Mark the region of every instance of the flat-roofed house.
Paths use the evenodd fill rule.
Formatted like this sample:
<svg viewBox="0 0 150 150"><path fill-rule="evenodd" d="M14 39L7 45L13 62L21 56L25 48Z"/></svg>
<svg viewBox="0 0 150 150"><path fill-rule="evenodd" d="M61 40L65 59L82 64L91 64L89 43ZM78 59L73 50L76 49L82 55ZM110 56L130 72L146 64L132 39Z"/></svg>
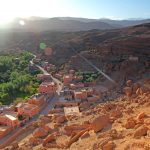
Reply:
<svg viewBox="0 0 150 150"><path fill-rule="evenodd" d="M69 75L65 75L63 78L64 85L67 85L71 83L73 79L73 77L70 73Z"/></svg>
<svg viewBox="0 0 150 150"><path fill-rule="evenodd" d="M10 111L8 112L4 112L0 114L0 124L8 126L14 128L20 125L20 123L18 119L18 114L15 112Z"/></svg>
<svg viewBox="0 0 150 150"><path fill-rule="evenodd" d="M80 110L79 112L79 107L77 106L73 106L75 107L64 107L64 110L65 116L69 116L74 115L72 116L77 116L81 115Z"/></svg>
<svg viewBox="0 0 150 150"><path fill-rule="evenodd" d="M44 95L40 94L36 94L32 96L31 96L29 100L28 101L29 104L33 104L36 105L40 107L44 104L45 104L46 100L46 97Z"/></svg>
<svg viewBox="0 0 150 150"><path fill-rule="evenodd" d="M132 61L138 62L139 58L136 56L129 56L129 60Z"/></svg>
<svg viewBox="0 0 150 150"><path fill-rule="evenodd" d="M39 87L39 91L38 89L39 93L48 93L46 94L51 93L52 93L56 92L57 88L57 85L53 82L45 82L41 83L41 85Z"/></svg>
<svg viewBox="0 0 150 150"><path fill-rule="evenodd" d="M12 128L8 126L4 125L0 125L0 138L2 138L10 132L11 132Z"/></svg>
<svg viewBox="0 0 150 150"><path fill-rule="evenodd" d="M87 91L86 90L82 90L80 91L74 91L74 95L75 99L87 99Z"/></svg>
<svg viewBox="0 0 150 150"><path fill-rule="evenodd" d="M20 103L16 106L17 108L18 114L20 115L24 115L30 117L32 117L40 112L40 108L36 105L27 103Z"/></svg>

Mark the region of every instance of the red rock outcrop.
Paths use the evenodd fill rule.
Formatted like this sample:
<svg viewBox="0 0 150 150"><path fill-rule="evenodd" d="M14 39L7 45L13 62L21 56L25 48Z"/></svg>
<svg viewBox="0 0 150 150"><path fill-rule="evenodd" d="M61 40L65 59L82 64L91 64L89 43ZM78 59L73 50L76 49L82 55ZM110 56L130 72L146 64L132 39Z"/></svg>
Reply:
<svg viewBox="0 0 150 150"><path fill-rule="evenodd" d="M140 138L142 136L146 136L147 135L148 127L143 125L144 126L141 126L135 130L134 134L134 138Z"/></svg>
<svg viewBox="0 0 150 150"><path fill-rule="evenodd" d="M105 127L108 125L109 125L110 121L109 122L109 117L106 115L103 115L99 116L92 121L91 125L92 129L96 132L100 131Z"/></svg>

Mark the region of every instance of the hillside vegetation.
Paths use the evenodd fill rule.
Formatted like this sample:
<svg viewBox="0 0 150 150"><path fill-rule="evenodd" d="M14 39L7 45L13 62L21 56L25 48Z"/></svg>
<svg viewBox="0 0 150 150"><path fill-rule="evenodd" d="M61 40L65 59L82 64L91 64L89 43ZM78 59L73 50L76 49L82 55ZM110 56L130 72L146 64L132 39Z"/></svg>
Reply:
<svg viewBox="0 0 150 150"><path fill-rule="evenodd" d="M23 100L23 98L25 98L35 93L36 93L38 85L39 85L39 81L36 79L35 74L32 74L30 73L28 68L29 62L32 58L33 57L30 53L26 52L25 52L21 54L10 55L6 54L7 55L1 55L0 58L0 103L3 104L9 104L17 100Z"/></svg>

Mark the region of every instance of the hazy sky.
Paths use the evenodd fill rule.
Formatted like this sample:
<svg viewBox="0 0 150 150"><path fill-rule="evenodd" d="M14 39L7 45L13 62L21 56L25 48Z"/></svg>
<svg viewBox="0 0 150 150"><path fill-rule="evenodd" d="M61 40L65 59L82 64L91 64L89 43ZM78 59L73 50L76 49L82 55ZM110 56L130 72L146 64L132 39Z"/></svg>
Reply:
<svg viewBox="0 0 150 150"><path fill-rule="evenodd" d="M66 16L76 17L97 18L107 18L116 19L137 18L150 18L150 0L1 0L0 9L0 21L3 22L7 21L15 17L26 17L31 16L52 17L57 17Z"/></svg>

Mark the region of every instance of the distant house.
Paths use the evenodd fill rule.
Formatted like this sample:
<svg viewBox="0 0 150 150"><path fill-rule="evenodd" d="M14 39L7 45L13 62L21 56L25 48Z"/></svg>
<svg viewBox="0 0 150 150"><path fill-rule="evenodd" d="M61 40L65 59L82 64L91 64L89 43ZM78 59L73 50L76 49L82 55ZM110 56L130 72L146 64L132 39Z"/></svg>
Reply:
<svg viewBox="0 0 150 150"><path fill-rule="evenodd" d="M62 79L62 75L58 73L54 75L56 76L55 77L59 79Z"/></svg>
<svg viewBox="0 0 150 150"><path fill-rule="evenodd" d="M74 95L75 99L87 99L87 91L86 90L82 90L80 91L74 91Z"/></svg>
<svg viewBox="0 0 150 150"><path fill-rule="evenodd" d="M50 56L52 53L52 48L48 47L44 49L44 52L46 56Z"/></svg>
<svg viewBox="0 0 150 150"><path fill-rule="evenodd" d="M12 131L12 128L8 126L4 125L0 125L0 138L2 138L10 132Z"/></svg>
<svg viewBox="0 0 150 150"><path fill-rule="evenodd" d="M75 107L64 107L64 110L65 116L71 116L71 115L75 116L79 116L81 114L79 110L79 107L77 106L73 106Z"/></svg>
<svg viewBox="0 0 150 150"><path fill-rule="evenodd" d="M64 97L66 100L72 100L73 98L73 91L71 90L66 90L68 89L64 90L60 92L60 96Z"/></svg>
<svg viewBox="0 0 150 150"><path fill-rule="evenodd" d="M51 77L50 74L37 74L37 79L43 81L51 81Z"/></svg>
<svg viewBox="0 0 150 150"><path fill-rule="evenodd" d="M129 56L129 60L132 61L138 62L139 58L135 56Z"/></svg>
<svg viewBox="0 0 150 150"><path fill-rule="evenodd" d="M73 74L74 75L75 74L75 70L71 69L73 70L69 70L69 74Z"/></svg>
<svg viewBox="0 0 150 150"><path fill-rule="evenodd" d="M28 101L29 104L33 104L39 106L39 107L43 105L46 101L46 99L44 95L40 94L36 94L32 96L31 96L29 100Z"/></svg>
<svg viewBox="0 0 150 150"><path fill-rule="evenodd" d="M48 93L46 94L51 93L52 93L56 92L57 88L57 85L53 82L43 82L39 87L39 91L38 89L39 93Z"/></svg>
<svg viewBox="0 0 150 150"><path fill-rule="evenodd" d="M17 107L18 114L20 115L24 115L30 117L32 117L40 112L40 108L36 105L27 103L18 103L16 107Z"/></svg>
<svg viewBox="0 0 150 150"><path fill-rule="evenodd" d="M79 88L83 88L84 87L84 83L79 83L73 84L74 83L70 84L70 89L74 90Z"/></svg>
<svg viewBox="0 0 150 150"><path fill-rule="evenodd" d="M71 83L73 79L73 77L70 73L69 75L65 75L63 78L64 85L67 85Z"/></svg>
<svg viewBox="0 0 150 150"><path fill-rule="evenodd" d="M12 111L7 111L9 112L4 112L0 114L0 124L3 125L4 125L14 128L18 126L19 126L20 123L18 119L18 114L17 113Z"/></svg>

